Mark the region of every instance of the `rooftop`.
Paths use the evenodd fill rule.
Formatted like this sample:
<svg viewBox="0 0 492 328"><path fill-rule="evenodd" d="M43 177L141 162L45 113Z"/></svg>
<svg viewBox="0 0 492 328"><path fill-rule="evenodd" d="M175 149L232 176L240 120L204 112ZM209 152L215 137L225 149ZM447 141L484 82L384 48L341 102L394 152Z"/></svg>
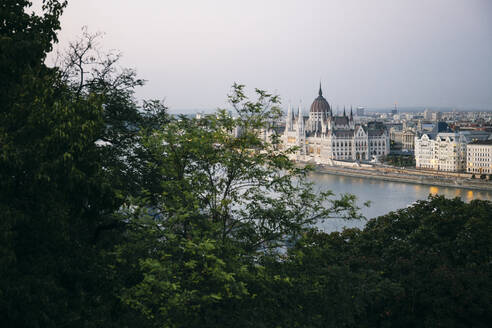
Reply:
<svg viewBox="0 0 492 328"><path fill-rule="evenodd" d="M477 145L492 145L492 140L477 140L475 141L474 141L468 144Z"/></svg>

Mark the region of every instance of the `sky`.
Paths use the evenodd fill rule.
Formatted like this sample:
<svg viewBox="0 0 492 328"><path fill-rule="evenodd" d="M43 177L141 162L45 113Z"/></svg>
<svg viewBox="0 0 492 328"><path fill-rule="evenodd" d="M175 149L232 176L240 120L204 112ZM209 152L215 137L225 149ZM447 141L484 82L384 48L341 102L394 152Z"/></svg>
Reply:
<svg viewBox="0 0 492 328"><path fill-rule="evenodd" d="M279 95L284 105L302 106L306 111L316 96L321 81L324 95L333 108L353 105L371 108L408 107L418 106L492 110L492 0L236 0L71 0L61 20L60 49L80 35L82 26L87 26L90 32L105 32L100 44L105 49L117 49L123 53L122 66L136 68L138 76L148 81L136 94L138 98L164 99L171 113L213 109L227 107L226 99L234 82L245 84L248 89L260 88Z"/></svg>

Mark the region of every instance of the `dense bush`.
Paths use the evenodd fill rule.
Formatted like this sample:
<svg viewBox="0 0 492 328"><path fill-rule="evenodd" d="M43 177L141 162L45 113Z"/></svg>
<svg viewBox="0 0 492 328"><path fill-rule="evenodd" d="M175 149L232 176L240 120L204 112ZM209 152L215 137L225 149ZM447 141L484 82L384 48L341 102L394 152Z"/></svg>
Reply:
<svg viewBox="0 0 492 328"><path fill-rule="evenodd" d="M401 167L410 167L415 166L415 160L414 156L410 155L389 155L382 158L381 161L386 164Z"/></svg>

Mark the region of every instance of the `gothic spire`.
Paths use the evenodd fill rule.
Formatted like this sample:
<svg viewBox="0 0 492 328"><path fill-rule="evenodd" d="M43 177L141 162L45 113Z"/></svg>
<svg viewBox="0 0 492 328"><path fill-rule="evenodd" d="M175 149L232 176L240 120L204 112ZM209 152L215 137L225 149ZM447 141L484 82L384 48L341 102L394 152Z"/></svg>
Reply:
<svg viewBox="0 0 492 328"><path fill-rule="evenodd" d="M319 92L319 96L321 97L322 96L322 92L321 83L320 81Z"/></svg>
<svg viewBox="0 0 492 328"><path fill-rule="evenodd" d="M289 103L288 110L286 120L286 129L292 129L293 120L293 116L292 109L290 102Z"/></svg>
<svg viewBox="0 0 492 328"><path fill-rule="evenodd" d="M352 106L351 104L350 115L350 120L353 120L353 111Z"/></svg>
<svg viewBox="0 0 492 328"><path fill-rule="evenodd" d="M346 117L346 110L344 105L343 116Z"/></svg>
<svg viewBox="0 0 492 328"><path fill-rule="evenodd" d="M303 106L299 105L298 112L298 119L297 123L298 127L300 127L301 130L304 130L304 119L303 114L302 107Z"/></svg>

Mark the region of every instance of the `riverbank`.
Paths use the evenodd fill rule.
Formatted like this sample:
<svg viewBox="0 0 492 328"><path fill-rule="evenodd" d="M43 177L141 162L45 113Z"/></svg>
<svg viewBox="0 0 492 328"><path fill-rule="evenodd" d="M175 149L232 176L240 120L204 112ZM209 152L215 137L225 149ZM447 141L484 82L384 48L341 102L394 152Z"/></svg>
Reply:
<svg viewBox="0 0 492 328"><path fill-rule="evenodd" d="M375 179L387 181L408 183L433 186L461 188L465 189L487 191L492 191L492 181L466 178L459 174L449 174L437 172L416 170L381 166L364 167L331 166L329 165L318 164L314 166L316 171L322 173L369 179Z"/></svg>

